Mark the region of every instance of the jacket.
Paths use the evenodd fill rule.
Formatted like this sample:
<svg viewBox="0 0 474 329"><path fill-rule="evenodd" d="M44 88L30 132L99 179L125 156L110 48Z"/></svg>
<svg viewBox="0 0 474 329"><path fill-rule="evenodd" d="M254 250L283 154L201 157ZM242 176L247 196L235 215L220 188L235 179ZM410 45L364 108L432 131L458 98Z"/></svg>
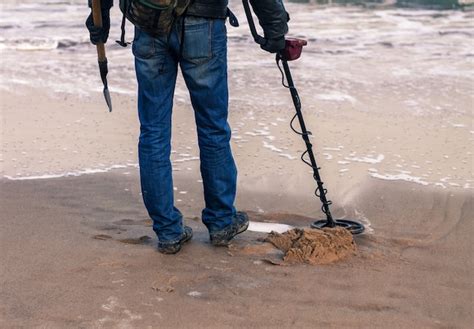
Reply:
<svg viewBox="0 0 474 329"><path fill-rule="evenodd" d="M265 38L270 39L276 39L285 35L288 31L288 24L289 16L284 7L282 0L250 0L253 9L259 20L259 22L263 29ZM216 18L226 18L228 14L227 8L228 4L228 0L193 0L187 10L187 15Z"/></svg>

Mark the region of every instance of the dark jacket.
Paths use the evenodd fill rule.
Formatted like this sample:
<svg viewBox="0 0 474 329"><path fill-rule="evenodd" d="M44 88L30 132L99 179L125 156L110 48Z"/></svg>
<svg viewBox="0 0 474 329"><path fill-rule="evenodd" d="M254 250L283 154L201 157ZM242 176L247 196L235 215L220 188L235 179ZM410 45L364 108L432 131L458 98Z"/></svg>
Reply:
<svg viewBox="0 0 474 329"><path fill-rule="evenodd" d="M265 38L272 39L282 37L288 32L288 28L287 24L289 17L284 7L282 0L250 0L253 9L259 20L259 22L264 31ZM187 11L188 15L205 17L220 18L225 18L227 15L228 0L193 0Z"/></svg>
<svg viewBox="0 0 474 329"><path fill-rule="evenodd" d="M193 0L187 10L187 14L194 16L216 18L227 18L227 12L228 0Z"/></svg>
<svg viewBox="0 0 474 329"><path fill-rule="evenodd" d="M259 22L263 29L265 38L270 39L275 39L284 36L288 31L288 27L287 23L289 20L289 15L286 11L282 0L250 0L253 9L259 20Z"/></svg>

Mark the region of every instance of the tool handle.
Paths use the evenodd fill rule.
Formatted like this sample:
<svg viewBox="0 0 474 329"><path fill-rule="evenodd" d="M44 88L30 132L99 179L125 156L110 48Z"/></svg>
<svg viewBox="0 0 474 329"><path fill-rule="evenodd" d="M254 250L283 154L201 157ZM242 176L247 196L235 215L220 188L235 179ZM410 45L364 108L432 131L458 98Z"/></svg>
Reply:
<svg viewBox="0 0 474 329"><path fill-rule="evenodd" d="M98 27L102 27L102 19L101 4L101 0L92 0L92 10L94 26ZM99 62L103 62L107 61L106 56L104 43L99 43L95 46L97 47L98 60Z"/></svg>
<svg viewBox="0 0 474 329"><path fill-rule="evenodd" d="M247 0L243 0L243 3L244 9L252 36L257 44L263 45L266 43L266 39L258 34L256 28L250 7L249 1Z"/></svg>

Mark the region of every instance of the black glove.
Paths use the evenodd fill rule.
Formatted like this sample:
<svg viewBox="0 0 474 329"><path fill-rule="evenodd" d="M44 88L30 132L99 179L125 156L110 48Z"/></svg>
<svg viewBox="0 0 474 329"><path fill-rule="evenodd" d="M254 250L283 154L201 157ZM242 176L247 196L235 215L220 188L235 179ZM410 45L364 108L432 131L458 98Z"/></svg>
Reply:
<svg viewBox="0 0 474 329"><path fill-rule="evenodd" d="M102 24L101 28L94 26L92 12L88 17L86 21L86 26L89 31L90 35L90 39L91 43L95 45L98 43L105 43L108 38L110 27L110 10L113 5L113 0L102 0L101 2ZM88 6L92 9L92 0L88 0Z"/></svg>
<svg viewBox="0 0 474 329"><path fill-rule="evenodd" d="M285 37L283 36L279 37L281 38L271 39L266 39L266 43L262 45L261 46L262 49L271 53L276 53L284 49L285 47Z"/></svg>
<svg viewBox="0 0 474 329"><path fill-rule="evenodd" d="M102 9L102 27L98 27L94 26L92 12L88 17L85 24L90 34L90 39L91 43L95 45L99 43L105 43L108 39L110 27L110 9L106 10Z"/></svg>

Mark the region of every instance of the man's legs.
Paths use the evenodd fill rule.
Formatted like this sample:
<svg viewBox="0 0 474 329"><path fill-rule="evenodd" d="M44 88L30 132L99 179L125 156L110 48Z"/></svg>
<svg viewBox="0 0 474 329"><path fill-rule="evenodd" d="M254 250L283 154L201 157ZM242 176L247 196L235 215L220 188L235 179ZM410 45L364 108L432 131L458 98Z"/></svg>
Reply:
<svg viewBox="0 0 474 329"><path fill-rule="evenodd" d="M236 187L237 172L230 146L231 131L227 121L228 113L227 58L227 41L225 20L200 18L189 16L185 18L185 29L181 67L182 73L190 93L192 103L195 113L200 151L201 171L204 189L205 207L202 213L202 220L211 233L222 230L232 224L232 220L236 213L234 206Z"/></svg>
<svg viewBox="0 0 474 329"><path fill-rule="evenodd" d="M172 169L170 159L171 143L171 122L174 91L177 73L177 60L169 51L166 38L154 38L145 32L136 28L133 49L138 86L138 109L140 122L139 157L141 184L144 202L149 214L153 221L153 229L157 233L160 243L171 244L178 242L183 237L182 216L178 209L174 207Z"/></svg>

